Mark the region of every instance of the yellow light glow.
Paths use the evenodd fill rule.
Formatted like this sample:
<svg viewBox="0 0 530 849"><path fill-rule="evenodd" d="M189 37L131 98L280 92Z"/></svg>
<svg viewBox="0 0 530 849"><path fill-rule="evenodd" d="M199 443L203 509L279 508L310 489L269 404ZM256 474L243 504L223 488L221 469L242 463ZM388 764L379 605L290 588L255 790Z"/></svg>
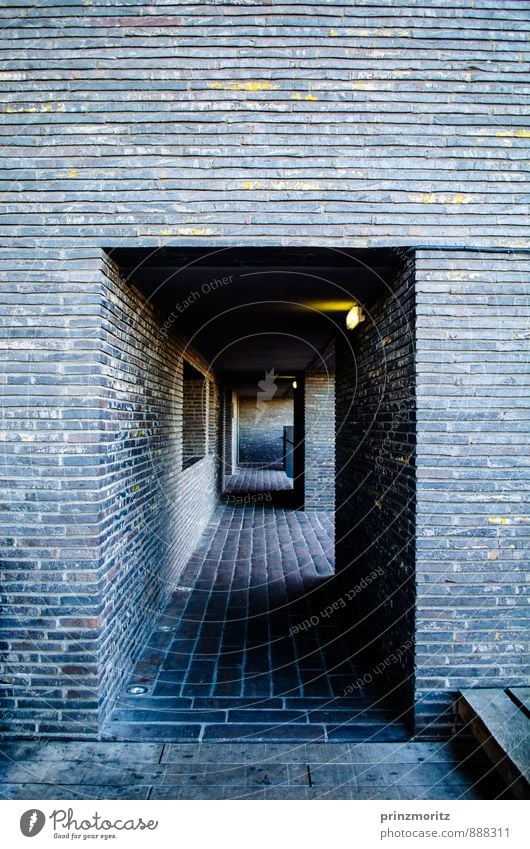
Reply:
<svg viewBox="0 0 530 849"><path fill-rule="evenodd" d="M349 311L346 316L346 326L348 330L353 330L361 322L365 320L365 316L362 309L359 305L353 305Z"/></svg>
<svg viewBox="0 0 530 849"><path fill-rule="evenodd" d="M314 300L306 302L305 305L310 308L324 312L347 312L355 305L355 301L351 300L333 300Z"/></svg>
<svg viewBox="0 0 530 849"><path fill-rule="evenodd" d="M292 383L292 388L296 390L298 385L296 380L295 379Z"/></svg>

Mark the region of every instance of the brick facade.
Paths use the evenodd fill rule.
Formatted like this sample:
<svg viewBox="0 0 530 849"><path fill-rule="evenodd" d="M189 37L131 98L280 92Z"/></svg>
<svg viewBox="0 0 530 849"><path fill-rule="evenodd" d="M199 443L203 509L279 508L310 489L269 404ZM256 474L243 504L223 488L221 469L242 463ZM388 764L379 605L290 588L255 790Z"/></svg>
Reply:
<svg viewBox="0 0 530 849"><path fill-rule="evenodd" d="M348 337L365 372L355 369L348 349L337 369L339 563L358 574L379 561L386 575L356 598L382 608L365 627L373 635L384 621L378 652L402 645L418 627L415 667L409 650L387 672L417 696L416 727L428 734L445 734L454 720L448 706L460 684L523 683L527 645L522 639L522 550L526 538L523 358L529 342L521 313L529 274L527 80L529 11L519 0L415 0L383 6L375 0L313 6L297 0L290 5L142 3L5 0L2 9L3 188L10 193L0 220L2 372L2 666L3 731L20 734L94 736L148 629L148 620L175 579L212 507L218 463L212 452L183 472L181 449L179 343L101 255L104 248L191 245L210 250L232 245L315 245L336 250L383 246L412 248L406 275L397 283L400 311L391 294L373 307L374 317ZM414 415L417 419L418 454L412 462ZM417 468L417 508L410 507ZM193 354L193 365L206 374L205 363ZM207 407L220 404L215 386ZM416 285L410 283L415 252Z"/></svg>
<svg viewBox="0 0 530 849"><path fill-rule="evenodd" d="M92 3L6 1L0 11L3 35L3 95L6 183L13 196L2 217L2 236L24 240L20 247L52 247L117 245L288 243L353 247L418 244L530 247L525 188L529 140L526 115L529 11L519 0L459 0L458 7L446 0L409 0L382 6L378 0L312 5L300 0L287 4L189 3L167 0L157 3L98 0Z"/></svg>

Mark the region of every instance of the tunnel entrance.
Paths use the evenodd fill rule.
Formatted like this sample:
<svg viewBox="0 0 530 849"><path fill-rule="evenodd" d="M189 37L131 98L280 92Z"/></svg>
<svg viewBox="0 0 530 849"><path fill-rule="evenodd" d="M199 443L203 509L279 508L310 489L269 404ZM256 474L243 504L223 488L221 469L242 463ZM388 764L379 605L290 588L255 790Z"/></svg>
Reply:
<svg viewBox="0 0 530 849"><path fill-rule="evenodd" d="M414 615L414 473L413 300L412 267L407 252L269 248L212 249L166 248L158 250L118 249L107 251L108 273L123 300L132 299L128 332L144 335L144 417L154 421L147 443L130 461L151 465L151 503L141 538L143 547L153 551L142 583L149 606L140 617L115 700L106 712L102 736L111 739L292 741L406 740L413 693Z"/></svg>

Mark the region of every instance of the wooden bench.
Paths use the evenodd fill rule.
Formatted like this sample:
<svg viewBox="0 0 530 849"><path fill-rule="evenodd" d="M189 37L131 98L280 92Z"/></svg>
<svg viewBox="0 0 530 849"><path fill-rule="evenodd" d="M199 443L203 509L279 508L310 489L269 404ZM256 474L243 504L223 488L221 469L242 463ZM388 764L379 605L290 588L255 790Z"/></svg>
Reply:
<svg viewBox="0 0 530 849"><path fill-rule="evenodd" d="M515 687L506 689L470 689L461 692L458 701L458 712L469 730L481 744L484 750L516 797L520 799L530 799L530 687Z"/></svg>

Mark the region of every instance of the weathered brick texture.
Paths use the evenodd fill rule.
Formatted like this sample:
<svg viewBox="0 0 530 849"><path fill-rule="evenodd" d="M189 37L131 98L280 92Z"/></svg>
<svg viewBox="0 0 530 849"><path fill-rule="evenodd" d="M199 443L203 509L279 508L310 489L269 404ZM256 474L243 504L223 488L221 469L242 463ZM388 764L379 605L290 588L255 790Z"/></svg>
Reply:
<svg viewBox="0 0 530 849"><path fill-rule="evenodd" d="M528 222L528 5L515 0L413 0L381 6L380 0L284 4L103 0L86 3L4 1L2 8L1 179L6 198L0 216L2 375L2 657L3 727L22 734L94 736L109 700L116 695L148 627L139 610L152 613L180 569L212 504L218 462L209 429L206 457L182 472L179 342L164 335L159 319L101 258L102 248L174 245L314 245L338 248L401 246L417 248L417 369L411 369L410 331L414 297L406 277L399 284L405 313L394 308L391 294L375 308L381 338L370 331L371 321L350 336L366 373L342 363L337 372L337 423L346 422L338 453L339 560L357 573L385 561L385 577L356 599L381 604L379 623L391 624L377 642L382 652L410 635L417 598L416 723L426 733L445 733L454 720L448 707L459 684L526 683L522 570L528 511L523 506L525 470L523 368L528 340L522 309L528 265L530 241ZM413 579L411 492L413 488L411 385L417 402L417 568ZM411 653L387 672L410 683ZM209 389L208 408L219 410L218 390ZM360 420L344 409L349 396ZM193 366L206 373L205 363L193 355Z"/></svg>
<svg viewBox="0 0 530 849"><path fill-rule="evenodd" d="M528 375L528 300L530 277L530 258L510 253L419 251L416 262L417 527L417 566L416 725L427 735L446 734L454 724L454 699L458 688L476 686L490 687L528 684L529 647L527 578L530 525L527 483L530 385Z"/></svg>
<svg viewBox="0 0 530 849"><path fill-rule="evenodd" d="M304 477L305 487L305 509L315 509L334 510L335 504L335 377L334 373L306 371L304 385L305 401L304 405L305 429L304 437L305 449L305 473Z"/></svg>
<svg viewBox="0 0 530 849"><path fill-rule="evenodd" d="M115 698L154 621L158 608L168 595L204 527L215 503L217 458L213 452L189 469L182 472L182 385L184 340L163 333L163 321L138 293L124 283L110 261L93 257L81 261L77 272L56 266L54 272L65 277L61 294L49 298L43 285L24 310L18 334L16 314L11 317L8 380L13 390L4 409L6 484L3 518L5 530L2 583L5 618L2 623L4 732L19 735L95 736L102 718ZM188 347L185 356L206 375L207 365ZM49 324L40 332L42 308L50 313ZM53 281L53 274L42 272L40 278ZM36 269L29 269L28 277L35 281ZM18 283L19 294L28 284Z"/></svg>
<svg viewBox="0 0 530 849"><path fill-rule="evenodd" d="M410 709L414 687L414 656L415 552L415 470L414 313L414 257L408 256L392 289L366 308L366 319L356 329L339 334L336 341L336 423L337 429L336 460L337 500L336 513L337 569L346 588L357 586L362 579L368 580L361 593L355 595L346 613L347 626L356 628L350 635L352 651L365 655L375 678L377 665L386 663L384 675L379 679ZM379 571L374 581L369 577L375 570Z"/></svg>
<svg viewBox="0 0 530 849"><path fill-rule="evenodd" d="M208 384L204 377L198 378L188 377L186 365L184 365L184 373L182 407L183 425L183 466L184 468L206 455L207 448L208 407L209 393Z"/></svg>
<svg viewBox="0 0 530 849"><path fill-rule="evenodd" d="M2 106L6 189L16 190L2 214L1 235L52 246L85 240L90 245L289 242L353 246L436 244L529 246L526 172L530 139L527 116L530 10L519 0L412 0L383 4L378 0L319 3L198 3L101 0L89 3L5 1L0 12L3 37Z"/></svg>

